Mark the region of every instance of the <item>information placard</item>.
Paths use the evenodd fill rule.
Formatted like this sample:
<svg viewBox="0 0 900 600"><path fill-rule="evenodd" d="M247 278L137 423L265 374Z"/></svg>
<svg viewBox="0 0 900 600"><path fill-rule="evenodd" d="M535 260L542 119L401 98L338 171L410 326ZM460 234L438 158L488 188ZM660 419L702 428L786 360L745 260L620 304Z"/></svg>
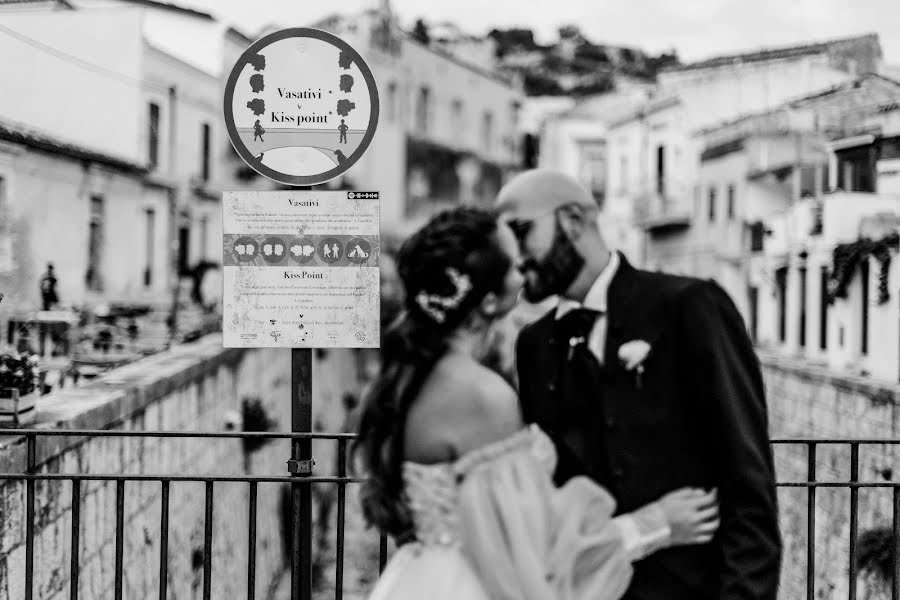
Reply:
<svg viewBox="0 0 900 600"><path fill-rule="evenodd" d="M318 191L279 191L275 192L225 192L223 206L223 334L225 347L319 347L376 348L380 346L379 201L378 192Z"/></svg>

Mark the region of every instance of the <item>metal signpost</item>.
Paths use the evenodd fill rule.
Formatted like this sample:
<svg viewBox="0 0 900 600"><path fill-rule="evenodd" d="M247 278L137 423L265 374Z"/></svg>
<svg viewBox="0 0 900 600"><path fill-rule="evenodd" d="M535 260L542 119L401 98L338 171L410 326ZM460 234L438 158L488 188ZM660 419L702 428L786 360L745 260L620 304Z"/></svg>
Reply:
<svg viewBox="0 0 900 600"><path fill-rule="evenodd" d="M292 437L288 469L292 477L291 568L291 599L309 600L312 596L312 488L307 480L313 473L312 438L312 347L378 347L379 330L377 304L378 278L369 274L378 263L378 215L353 198L378 198L377 193L346 193L346 199L355 202L366 225L339 232L325 231L328 215L314 211L320 205L310 187L341 176L364 154L374 136L380 106L373 74L360 55L346 42L327 32L299 27L272 33L251 44L235 64L226 84L224 104L225 122L232 145L248 166L270 179L296 188L303 200L285 197L286 192L226 193L224 260L225 309L223 330L227 347L291 347L291 432L304 435ZM347 297L331 302L356 315L336 331L342 315L319 308L306 298L299 305L258 293L265 302L246 302L248 297L276 285L293 285L301 296L307 279L324 279L339 288L356 287L357 307ZM306 211L297 216L277 215L277 210L286 211L281 201ZM374 328L358 322L364 317L375 320ZM254 219L246 217L254 211L266 214ZM355 222L345 218L331 224Z"/></svg>

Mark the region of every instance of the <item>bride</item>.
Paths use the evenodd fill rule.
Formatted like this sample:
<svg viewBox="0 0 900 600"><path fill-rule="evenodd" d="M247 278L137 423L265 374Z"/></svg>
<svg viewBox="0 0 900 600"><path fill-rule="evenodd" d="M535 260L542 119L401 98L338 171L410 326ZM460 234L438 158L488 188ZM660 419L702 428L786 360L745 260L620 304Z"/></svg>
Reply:
<svg viewBox="0 0 900 600"><path fill-rule="evenodd" d="M395 553L370 596L371 600L411 600L420 598L466 600L589 600L622 598L629 584L633 562L668 546L709 543L719 524L715 493L692 489L677 490L632 513L617 516L611 495L586 477L575 477L558 489L551 482L556 459L554 445L542 431L522 423L515 392L502 377L479 364L488 325L515 307L523 278L515 267L517 247L512 232L487 212L469 207L440 213L401 246L397 267L406 292L406 310L383 336L381 373L366 398L353 455L368 478L361 498L366 521L405 543Z"/></svg>

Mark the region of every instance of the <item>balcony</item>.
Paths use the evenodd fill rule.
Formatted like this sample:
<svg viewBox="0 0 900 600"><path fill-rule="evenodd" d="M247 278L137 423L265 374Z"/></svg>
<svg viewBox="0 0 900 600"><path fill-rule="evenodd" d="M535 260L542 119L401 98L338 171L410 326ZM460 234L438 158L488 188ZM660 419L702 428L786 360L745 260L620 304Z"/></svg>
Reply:
<svg viewBox="0 0 900 600"><path fill-rule="evenodd" d="M638 191L634 196L634 217L635 223L649 233L665 233L682 230L690 226L693 216L693 204L687 185L681 182L664 180L662 181L646 181L638 187Z"/></svg>

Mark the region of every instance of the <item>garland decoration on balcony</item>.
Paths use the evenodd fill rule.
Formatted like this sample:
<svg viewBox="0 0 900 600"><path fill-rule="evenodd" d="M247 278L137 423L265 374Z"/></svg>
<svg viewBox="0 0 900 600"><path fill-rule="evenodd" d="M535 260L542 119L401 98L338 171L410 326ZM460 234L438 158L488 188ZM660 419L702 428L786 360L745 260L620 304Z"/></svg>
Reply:
<svg viewBox="0 0 900 600"><path fill-rule="evenodd" d="M880 265L878 293L878 304L882 305L888 302L890 298L890 293L888 285L888 275L892 257L890 252L900 250L900 234L895 232L876 241L869 238L861 238L853 242L837 245L833 251L833 265L829 278L828 300L831 305L837 298L846 298L849 285L856 270L862 262L870 257L876 258Z"/></svg>

